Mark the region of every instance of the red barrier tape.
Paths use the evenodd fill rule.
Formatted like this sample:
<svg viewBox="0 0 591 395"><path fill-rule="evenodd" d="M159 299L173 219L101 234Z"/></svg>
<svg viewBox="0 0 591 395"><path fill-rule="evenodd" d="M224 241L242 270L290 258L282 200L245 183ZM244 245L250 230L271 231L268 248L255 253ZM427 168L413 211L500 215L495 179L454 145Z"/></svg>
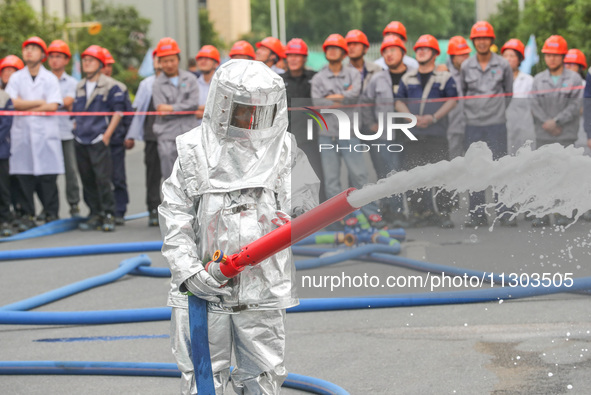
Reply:
<svg viewBox="0 0 591 395"><path fill-rule="evenodd" d="M129 116L142 115L151 116L192 115L196 113L194 111L160 112L161 111L127 112L67 112L63 111L49 112L17 111L0 111L0 116L111 116L115 114L122 116ZM409 103L422 103L420 102L430 103L443 102L453 100L455 101L477 99L482 99L500 97L511 97L514 93L504 93L502 94L476 95L459 97L445 98L436 98L420 100L402 100ZM287 109L290 111L306 111L310 109L346 108L365 107L371 107L376 105L373 103L357 103L348 105L319 106L299 107L291 107ZM585 86L576 86L572 87L559 88L521 93L524 95L536 95L564 91L582 90ZM379 104L385 104L389 102L382 102ZM392 103L397 101L393 99ZM522 98L525 100L530 98Z"/></svg>

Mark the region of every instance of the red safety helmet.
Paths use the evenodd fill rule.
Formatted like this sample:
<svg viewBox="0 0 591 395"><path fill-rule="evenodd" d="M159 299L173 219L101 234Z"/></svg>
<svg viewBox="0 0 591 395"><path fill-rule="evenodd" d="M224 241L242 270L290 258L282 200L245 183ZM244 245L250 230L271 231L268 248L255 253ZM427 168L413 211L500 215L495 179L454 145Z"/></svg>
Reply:
<svg viewBox="0 0 591 395"><path fill-rule="evenodd" d="M103 47L103 49L105 60L105 64L107 65L114 64L115 62L115 61L109 50Z"/></svg>
<svg viewBox="0 0 591 395"><path fill-rule="evenodd" d="M171 55L177 55L181 53L180 49L178 46L177 42L173 39L169 37L165 37L160 40L157 45L156 50L156 54L159 58Z"/></svg>
<svg viewBox="0 0 591 395"><path fill-rule="evenodd" d="M308 56L308 47L306 43L302 39L298 38L292 38L286 45L286 52L285 50L286 55L293 54Z"/></svg>
<svg viewBox="0 0 591 395"><path fill-rule="evenodd" d="M90 45L86 50L82 52L81 57L81 58L85 56L90 56L95 58L101 62L103 66L106 64L105 54L104 53L103 48L97 45Z"/></svg>
<svg viewBox="0 0 591 395"><path fill-rule="evenodd" d="M326 52L328 46L333 46L338 47L344 50L347 55L348 53L348 48L347 43L344 37L343 37L339 34L330 34L324 42L322 47L324 52Z"/></svg>
<svg viewBox="0 0 591 395"><path fill-rule="evenodd" d="M546 40L544 44L541 52L545 54L551 54L566 55L568 51L568 45L566 41L562 36L558 35L552 35Z"/></svg>
<svg viewBox="0 0 591 395"><path fill-rule="evenodd" d="M40 38L36 36L32 37L31 37L24 41L22 45L22 49L23 49L28 45L33 44L37 45L42 48L43 52L44 52L45 56L42 60L43 63L47 58L48 54L47 46L45 42Z"/></svg>
<svg viewBox="0 0 591 395"><path fill-rule="evenodd" d="M370 44L366 35L361 31L357 29L355 29L348 32L345 38L347 44L354 43L361 43L369 48Z"/></svg>
<svg viewBox="0 0 591 395"><path fill-rule="evenodd" d="M387 25L383 31L383 36L384 36L389 33L392 33L400 35L406 42L407 38L407 35L405 26L400 22L398 21L392 21Z"/></svg>
<svg viewBox="0 0 591 395"><path fill-rule="evenodd" d="M267 48L277 55L281 59L285 58L285 50L283 45L280 40L274 37L267 37L255 44L258 49L262 46Z"/></svg>
<svg viewBox="0 0 591 395"><path fill-rule="evenodd" d="M0 61L0 70L1 72L4 68L11 67L15 68L18 70L20 70L24 68L24 64L22 60L16 56L14 55L8 55Z"/></svg>
<svg viewBox="0 0 591 395"><path fill-rule="evenodd" d="M493 27L489 22L485 21L478 21L472 26L471 30L470 39L472 40L476 38L492 38L493 40L496 38Z"/></svg>
<svg viewBox="0 0 591 395"><path fill-rule="evenodd" d="M208 58L213 60L217 62L218 64L221 63L221 60L219 51L214 46L210 45L204 45L199 51L195 58L196 58L197 61L199 58Z"/></svg>
<svg viewBox="0 0 591 395"><path fill-rule="evenodd" d="M256 55L254 49L251 44L246 41L242 40L235 42L231 49L228 56L232 57L238 55L248 56L252 58L250 59L255 59Z"/></svg>
<svg viewBox="0 0 591 395"><path fill-rule="evenodd" d="M569 49L564 59L564 63L575 64L577 64L581 66L585 69L587 69L588 65L584 53L578 49Z"/></svg>
<svg viewBox="0 0 591 395"><path fill-rule="evenodd" d="M49 46L47 51L48 55L52 53L60 53L65 55L69 58L71 58L71 53L69 47L67 43L61 40L54 40Z"/></svg>
<svg viewBox="0 0 591 395"><path fill-rule="evenodd" d="M501 54L503 54L505 50L510 49L514 50L520 54L521 54L523 60L525 57L525 45L518 39L513 38L508 41L502 46L501 50Z"/></svg>
<svg viewBox="0 0 591 395"><path fill-rule="evenodd" d="M435 37L429 34L425 34L425 35L420 36L418 40L416 42L413 48L415 51L419 48L429 48L435 51L438 56L440 54L440 50L439 46L438 41Z"/></svg>
<svg viewBox="0 0 591 395"><path fill-rule="evenodd" d="M464 37L460 36L455 36L450 39L448 43L447 54L450 55L461 55L468 54L472 51Z"/></svg>
<svg viewBox="0 0 591 395"><path fill-rule="evenodd" d="M406 54L406 48L404 42L397 36L387 36L386 38L385 36L381 45L380 53L384 53L383 52L386 48L395 46L400 47Z"/></svg>

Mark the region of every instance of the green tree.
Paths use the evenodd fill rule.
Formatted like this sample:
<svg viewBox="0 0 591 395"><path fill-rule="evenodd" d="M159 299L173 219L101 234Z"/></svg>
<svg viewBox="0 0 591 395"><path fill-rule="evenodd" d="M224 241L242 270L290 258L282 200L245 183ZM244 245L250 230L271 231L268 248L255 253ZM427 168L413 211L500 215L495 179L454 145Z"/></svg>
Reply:
<svg viewBox="0 0 591 395"><path fill-rule="evenodd" d="M428 33L440 38L448 38L454 35L467 35L474 21L475 8L473 0L399 0L395 2L388 0L288 0L286 4L286 28L287 38L299 37L310 43L322 43L329 34L338 33L345 35L350 29L360 29L367 35L370 42L378 42L382 40L382 31L391 20L398 20L405 24L410 41L416 40L420 35ZM271 34L270 13L270 5L268 0L251 0L252 29L251 38L260 38Z"/></svg>
<svg viewBox="0 0 591 395"><path fill-rule="evenodd" d="M214 28L213 24L209 18L209 14L207 8L199 8L199 17L200 39L201 45L212 45L219 49L225 48L225 43L219 36L218 32Z"/></svg>
<svg viewBox="0 0 591 395"><path fill-rule="evenodd" d="M40 36L48 45L55 39L61 38L64 24L56 18L45 15L46 16L39 16L25 0L7 0L0 3L0 14L3 20L0 26L0 58L12 54L22 57L22 43L28 38L32 36Z"/></svg>
<svg viewBox="0 0 591 395"><path fill-rule="evenodd" d="M113 56L116 62L113 66L113 77L126 84L132 93L136 91L140 81L137 70L151 44L147 37L147 33L151 20L141 17L136 8L129 6L111 5L93 0L89 13L83 15L83 21L99 21L102 25L102 29L98 35L90 35L86 29L77 32L74 46L81 52L89 46L95 44L107 48Z"/></svg>

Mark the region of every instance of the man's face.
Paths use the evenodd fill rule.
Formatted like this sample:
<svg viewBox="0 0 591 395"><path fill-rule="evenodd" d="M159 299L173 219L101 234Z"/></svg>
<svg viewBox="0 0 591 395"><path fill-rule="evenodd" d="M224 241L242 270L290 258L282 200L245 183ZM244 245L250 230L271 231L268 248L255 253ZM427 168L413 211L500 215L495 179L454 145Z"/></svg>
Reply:
<svg viewBox="0 0 591 395"><path fill-rule="evenodd" d="M160 58L160 64L163 72L168 76L173 76L177 74L178 72L179 63L179 59L177 55L175 54L166 56Z"/></svg>
<svg viewBox="0 0 591 395"><path fill-rule="evenodd" d="M6 67L4 68L3 68L0 74L0 80L1 78L3 84L6 85L8 82L10 77L13 73L17 71L17 69L13 67Z"/></svg>
<svg viewBox="0 0 591 395"><path fill-rule="evenodd" d="M271 57L272 52L269 48L262 46L260 46L256 51L255 56L256 54L256 56L255 60L260 61L264 63L268 62L270 57Z"/></svg>
<svg viewBox="0 0 591 395"><path fill-rule="evenodd" d="M97 59L91 56L86 55L81 58L82 64L82 71L86 74L93 74L97 72L101 66L101 62Z"/></svg>
<svg viewBox="0 0 591 395"><path fill-rule="evenodd" d="M102 70L101 70L103 74L110 77L111 75L112 77L112 73L113 67L112 69L112 64L108 64L104 66Z"/></svg>
<svg viewBox="0 0 591 395"><path fill-rule="evenodd" d="M544 54L544 59L547 66L550 71L555 71L559 69L563 64L564 59L564 55L554 54Z"/></svg>
<svg viewBox="0 0 591 395"><path fill-rule="evenodd" d="M213 71L217 68L218 64L216 61L210 58L202 57L201 57L197 59L197 67L200 72L204 74L207 74Z"/></svg>
<svg viewBox="0 0 591 395"><path fill-rule="evenodd" d="M581 72L580 71L581 66L577 64L573 63L565 63L564 65L566 69L573 71L577 73Z"/></svg>
<svg viewBox="0 0 591 395"><path fill-rule="evenodd" d="M434 51L430 48L426 47L418 47L415 52L416 56L415 56L418 63L421 64L426 64L430 62L434 56L435 55Z"/></svg>
<svg viewBox="0 0 591 395"><path fill-rule="evenodd" d="M391 46L384 49L382 53L386 64L389 68L397 68L401 64L403 60L404 52L400 47L395 46Z"/></svg>
<svg viewBox="0 0 591 395"><path fill-rule="evenodd" d="M354 42L348 44L348 48L349 52L348 56L352 59L358 59L364 56L367 51L365 44Z"/></svg>
<svg viewBox="0 0 591 395"><path fill-rule="evenodd" d="M295 54L288 54L287 57L287 64L288 70L293 71L298 71L303 69L307 59L307 56L303 55Z"/></svg>
<svg viewBox="0 0 591 395"><path fill-rule="evenodd" d="M48 63L50 67L51 70L63 70L68 63L69 59L65 54L53 52L49 54L48 59Z"/></svg>
<svg viewBox="0 0 591 395"><path fill-rule="evenodd" d="M333 46L328 46L326 49L325 55L326 59L330 62L338 62L343 60L346 55L344 50L339 47Z"/></svg>
<svg viewBox="0 0 591 395"><path fill-rule="evenodd" d="M478 53L478 54L485 55L489 53L490 51L490 47L492 46L493 40L492 38L474 38L473 42L475 48Z"/></svg>
<svg viewBox="0 0 591 395"><path fill-rule="evenodd" d="M456 55L452 56L452 62L454 66L457 70L460 70L461 68L462 63L469 58L470 55L468 54L464 54L460 55Z"/></svg>
<svg viewBox="0 0 591 395"><path fill-rule="evenodd" d="M519 57L516 51L511 49L506 49L503 53L503 58L505 58L508 62L511 67L514 71L518 69L519 67Z"/></svg>
<svg viewBox="0 0 591 395"><path fill-rule="evenodd" d="M35 44L29 44L22 50L23 60L26 65L40 63L45 55L41 47Z"/></svg>

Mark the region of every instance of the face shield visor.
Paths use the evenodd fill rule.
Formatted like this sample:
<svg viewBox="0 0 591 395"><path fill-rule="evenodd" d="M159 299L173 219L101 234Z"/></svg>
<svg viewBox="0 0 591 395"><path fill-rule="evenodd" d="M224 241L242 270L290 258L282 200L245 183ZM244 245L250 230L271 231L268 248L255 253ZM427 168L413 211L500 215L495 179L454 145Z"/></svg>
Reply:
<svg viewBox="0 0 591 395"><path fill-rule="evenodd" d="M230 126L242 129L257 130L267 129L272 126L277 112L277 104L267 105L260 105L244 104L236 102L233 102L231 107Z"/></svg>

